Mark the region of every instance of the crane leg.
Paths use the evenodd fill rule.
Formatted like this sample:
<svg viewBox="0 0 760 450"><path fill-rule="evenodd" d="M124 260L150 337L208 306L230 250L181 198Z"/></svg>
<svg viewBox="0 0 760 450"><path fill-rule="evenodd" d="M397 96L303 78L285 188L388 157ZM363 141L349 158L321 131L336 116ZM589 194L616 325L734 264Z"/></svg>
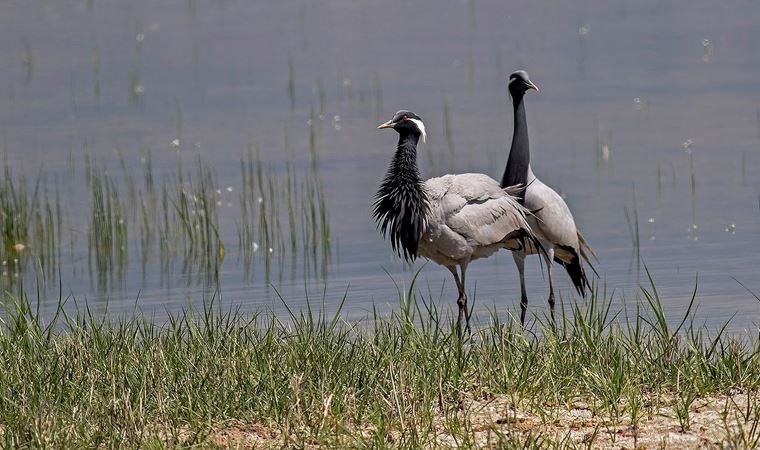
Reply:
<svg viewBox="0 0 760 450"><path fill-rule="evenodd" d="M466 330L469 334L471 331L470 325L471 311L469 307L467 295L465 287L465 280L468 263L466 262L460 265L461 273L461 290L460 297L463 297L463 307L465 316L466 324Z"/></svg>
<svg viewBox="0 0 760 450"><path fill-rule="evenodd" d="M547 267L549 286L549 296L548 301L550 308L550 312L552 323L556 323L555 320L555 296L553 284L553 278L552 269L553 265L554 251L553 247L548 246L546 249L546 255Z"/></svg>
<svg viewBox="0 0 760 450"><path fill-rule="evenodd" d="M458 310L458 318L456 324L457 335L461 338L462 336L462 322L465 317L466 299L464 295L464 289L462 281L460 279L456 266L447 267L452 274L454 278L457 288L459 296L457 300Z"/></svg>
<svg viewBox="0 0 760 450"><path fill-rule="evenodd" d="M525 254L523 253L514 252L512 253L514 261L519 273L521 293L521 324L524 325L526 316L528 301L524 275L525 259Z"/></svg>

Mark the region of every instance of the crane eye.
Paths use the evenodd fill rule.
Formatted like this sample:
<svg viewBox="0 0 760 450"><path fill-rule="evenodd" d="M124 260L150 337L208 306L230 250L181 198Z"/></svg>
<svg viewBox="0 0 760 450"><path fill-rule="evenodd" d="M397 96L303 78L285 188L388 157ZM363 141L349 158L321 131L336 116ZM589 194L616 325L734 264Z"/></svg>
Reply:
<svg viewBox="0 0 760 450"><path fill-rule="evenodd" d="M408 120L408 116L406 115L404 115L402 119L403 120Z"/></svg>

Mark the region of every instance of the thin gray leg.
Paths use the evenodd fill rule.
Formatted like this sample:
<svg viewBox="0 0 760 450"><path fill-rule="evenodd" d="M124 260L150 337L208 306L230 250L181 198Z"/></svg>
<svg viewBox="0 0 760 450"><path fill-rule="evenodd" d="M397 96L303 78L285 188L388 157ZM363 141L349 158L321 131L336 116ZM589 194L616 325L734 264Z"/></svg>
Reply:
<svg viewBox="0 0 760 450"><path fill-rule="evenodd" d="M461 338L462 334L462 322L465 316L465 310L466 300L464 297L464 291L463 284L460 280L459 275L455 266L450 266L452 267L447 267L454 277L455 282L457 287L459 296L458 295L457 303L459 311L456 326L458 336Z"/></svg>
<svg viewBox="0 0 760 450"><path fill-rule="evenodd" d="M470 332L470 324L471 312L469 308L467 296L465 286L465 276L468 265L468 261L460 265L461 273L461 290L460 297L463 297L463 306L465 314L466 324L466 331Z"/></svg>
<svg viewBox="0 0 760 450"><path fill-rule="evenodd" d="M521 252L512 252L513 258L518 270L520 279L521 295L521 324L524 325L526 316L528 301L524 275L525 259L525 254Z"/></svg>
<svg viewBox="0 0 760 450"><path fill-rule="evenodd" d="M546 252L547 268L549 284L549 295L548 302L550 307L550 311L552 323L556 323L555 320L555 297L553 283L552 269L553 265L554 251L552 247L547 247Z"/></svg>

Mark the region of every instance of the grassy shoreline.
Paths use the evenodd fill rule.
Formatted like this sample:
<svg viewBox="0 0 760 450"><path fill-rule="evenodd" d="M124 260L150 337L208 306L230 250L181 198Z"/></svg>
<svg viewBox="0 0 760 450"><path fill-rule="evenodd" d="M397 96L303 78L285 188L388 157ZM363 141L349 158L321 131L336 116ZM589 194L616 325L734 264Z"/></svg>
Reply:
<svg viewBox="0 0 760 450"><path fill-rule="evenodd" d="M287 321L212 305L171 316L161 325L139 315L106 321L83 311L73 315L60 312L45 322L29 299L6 297L0 335L0 444L4 447L126 447L395 448L505 447L510 448L582 448L633 445L689 447L678 435L698 437L696 442L730 448L752 448L760 443L760 343L757 335L732 335L696 326L690 309L679 328L668 327L656 290L642 290L644 301L633 312L613 311L603 295L568 305L572 313L561 316L556 327L539 318L525 331L513 321L502 323L494 314L462 344L451 330L452 317L416 296L414 286L402 296L397 313L355 324L311 310L292 312ZM703 414L707 409L716 415L709 421ZM653 427L658 420L668 424Z"/></svg>

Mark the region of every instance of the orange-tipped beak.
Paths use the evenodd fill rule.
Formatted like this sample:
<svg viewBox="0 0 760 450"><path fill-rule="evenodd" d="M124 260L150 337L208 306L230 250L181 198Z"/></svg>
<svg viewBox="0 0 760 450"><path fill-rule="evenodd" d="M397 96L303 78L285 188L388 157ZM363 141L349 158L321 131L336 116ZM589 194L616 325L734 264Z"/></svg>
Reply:
<svg viewBox="0 0 760 450"><path fill-rule="evenodd" d="M392 128L394 125L391 120L388 121L379 125L377 128L378 129Z"/></svg>

